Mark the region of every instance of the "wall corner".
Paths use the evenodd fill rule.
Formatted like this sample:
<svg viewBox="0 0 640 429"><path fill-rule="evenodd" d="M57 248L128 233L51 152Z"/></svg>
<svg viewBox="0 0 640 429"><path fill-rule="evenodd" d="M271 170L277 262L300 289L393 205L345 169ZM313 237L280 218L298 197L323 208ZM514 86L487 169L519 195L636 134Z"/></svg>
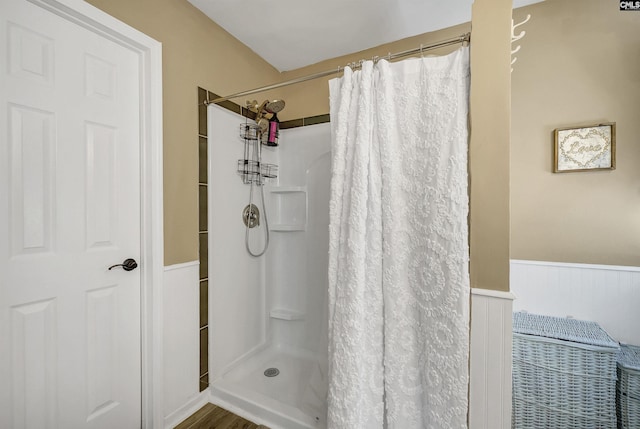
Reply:
<svg viewBox="0 0 640 429"><path fill-rule="evenodd" d="M471 257L470 274L471 287L509 291L510 216L509 186L510 178L511 78L511 22L512 0L474 0L472 14L470 117L471 126L470 143L470 250Z"/></svg>

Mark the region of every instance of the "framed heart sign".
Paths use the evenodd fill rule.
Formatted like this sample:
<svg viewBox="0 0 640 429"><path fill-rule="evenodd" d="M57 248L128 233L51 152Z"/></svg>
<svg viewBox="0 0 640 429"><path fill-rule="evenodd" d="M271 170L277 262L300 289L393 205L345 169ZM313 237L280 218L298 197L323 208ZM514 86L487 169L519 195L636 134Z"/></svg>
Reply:
<svg viewBox="0 0 640 429"><path fill-rule="evenodd" d="M578 128L574 127L555 129L554 134L554 144L555 150L554 173L599 170L615 170L615 134L616 124L612 122Z"/></svg>

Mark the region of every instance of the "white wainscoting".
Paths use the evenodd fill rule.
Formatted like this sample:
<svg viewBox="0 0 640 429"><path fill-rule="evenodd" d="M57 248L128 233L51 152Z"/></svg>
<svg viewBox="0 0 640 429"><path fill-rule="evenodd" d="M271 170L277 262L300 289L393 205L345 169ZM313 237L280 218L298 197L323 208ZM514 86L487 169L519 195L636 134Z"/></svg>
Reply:
<svg viewBox="0 0 640 429"><path fill-rule="evenodd" d="M164 429L172 429L192 415L206 404L213 403L210 388L196 394L182 406L164 418Z"/></svg>
<svg viewBox="0 0 640 429"><path fill-rule="evenodd" d="M196 410L207 401L203 398L208 395L208 389L203 396L199 392L199 261L193 261L188 263L166 266L164 276L164 341L163 345L164 355L164 427L173 427Z"/></svg>
<svg viewBox="0 0 640 429"><path fill-rule="evenodd" d="M514 311L524 310L532 313L563 317L570 316L578 319L596 321L616 340L625 343L640 345L640 268L636 267L511 260L511 290L516 297L514 304Z"/></svg>
<svg viewBox="0 0 640 429"><path fill-rule="evenodd" d="M494 291L474 288L471 292L470 367L470 384L469 429L511 429L511 396L512 388L511 384L512 344L512 303L514 296L508 292Z"/></svg>

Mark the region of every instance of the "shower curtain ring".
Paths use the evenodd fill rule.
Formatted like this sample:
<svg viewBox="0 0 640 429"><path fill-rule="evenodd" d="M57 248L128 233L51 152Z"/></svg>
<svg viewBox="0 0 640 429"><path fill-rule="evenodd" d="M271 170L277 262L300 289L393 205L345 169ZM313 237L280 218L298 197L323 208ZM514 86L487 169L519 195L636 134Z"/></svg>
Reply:
<svg viewBox="0 0 640 429"><path fill-rule="evenodd" d="M424 58L423 51L423 45L421 42L420 47L420 52L421 58Z"/></svg>

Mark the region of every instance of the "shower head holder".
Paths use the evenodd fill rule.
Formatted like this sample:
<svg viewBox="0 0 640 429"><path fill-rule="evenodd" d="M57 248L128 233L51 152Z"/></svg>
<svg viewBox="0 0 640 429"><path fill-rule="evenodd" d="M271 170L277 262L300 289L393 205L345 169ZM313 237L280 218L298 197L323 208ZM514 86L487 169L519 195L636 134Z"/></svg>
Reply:
<svg viewBox="0 0 640 429"><path fill-rule="evenodd" d="M270 100L266 99L260 104L255 100L247 100L246 103L247 109L257 114L256 121L265 116L270 114L272 115L277 113L283 110L285 106L285 101L281 99Z"/></svg>

